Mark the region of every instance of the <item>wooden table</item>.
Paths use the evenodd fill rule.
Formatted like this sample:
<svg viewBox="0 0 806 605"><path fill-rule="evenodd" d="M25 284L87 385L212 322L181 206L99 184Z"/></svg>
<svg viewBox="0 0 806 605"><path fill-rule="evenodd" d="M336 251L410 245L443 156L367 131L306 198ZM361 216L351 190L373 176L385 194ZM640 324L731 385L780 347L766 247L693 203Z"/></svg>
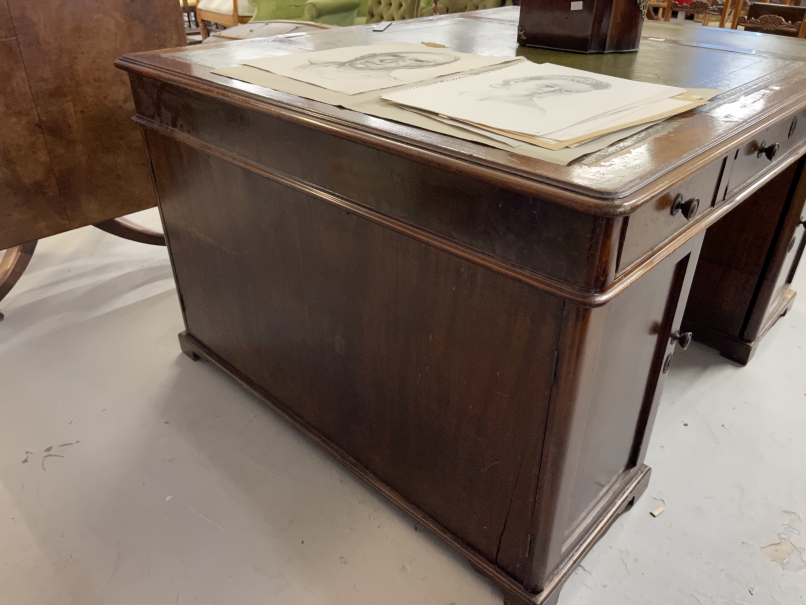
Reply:
<svg viewBox="0 0 806 605"><path fill-rule="evenodd" d="M126 77L114 68L114 61L123 53L186 45L181 9L175 0L69 0L0 0L0 143L0 300L8 292L22 273L38 239L92 224L139 241L162 243L162 235L135 230L126 222L110 222L115 218L154 206L156 202L147 156L139 130L131 121L133 106Z"/></svg>
<svg viewBox="0 0 806 605"><path fill-rule="evenodd" d="M793 205L803 206L800 181L806 144L806 72L785 44L747 53L743 33L699 29L691 34L674 25L647 24L639 53L618 55L575 55L516 46L517 7L394 23L383 35L363 26L283 39L236 42L225 47L126 56L118 64L130 73L139 122L144 126L186 327L180 345L189 356L216 364L353 471L467 557L473 566L501 587L509 603L555 603L559 587L603 532L646 488L650 470L643 463L664 380L679 332L706 230L756 199L778 229ZM212 74L209 68L288 48L319 49L389 41L434 42L468 53L526 56L618 76L688 87L714 87L726 90L710 106L664 123L565 167L340 109ZM767 277L772 264L764 263L755 278Z"/></svg>

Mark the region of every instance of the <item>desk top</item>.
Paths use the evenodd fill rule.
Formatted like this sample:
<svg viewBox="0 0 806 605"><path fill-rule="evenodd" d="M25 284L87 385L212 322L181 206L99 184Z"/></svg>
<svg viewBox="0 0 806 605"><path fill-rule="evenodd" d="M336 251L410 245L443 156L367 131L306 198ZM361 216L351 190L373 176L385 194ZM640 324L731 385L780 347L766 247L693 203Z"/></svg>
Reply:
<svg viewBox="0 0 806 605"><path fill-rule="evenodd" d="M118 63L121 68L296 122L499 185L601 214L624 214L648 201L673 182L681 181L777 121L806 108L806 44L802 40L713 28L646 22L639 52L587 55L520 47L516 40L518 6L396 22L384 32L374 32L368 25L186 49L175 49L124 56ZM609 75L690 88L718 88L724 91L705 107L668 120L564 167L467 141L346 110L213 74L214 68L237 64L250 58L383 42L433 42L461 52L498 56L521 56L536 62L551 62Z"/></svg>

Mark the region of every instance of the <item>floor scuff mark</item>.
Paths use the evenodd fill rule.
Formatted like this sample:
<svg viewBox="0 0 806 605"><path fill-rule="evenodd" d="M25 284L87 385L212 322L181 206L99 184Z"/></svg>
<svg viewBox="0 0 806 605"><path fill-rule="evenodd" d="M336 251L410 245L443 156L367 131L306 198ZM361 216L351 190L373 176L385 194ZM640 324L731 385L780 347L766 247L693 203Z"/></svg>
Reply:
<svg viewBox="0 0 806 605"><path fill-rule="evenodd" d="M796 546L785 533L778 534L779 542L762 547L760 550L774 562L781 566L784 571L796 572L806 570L806 558L804 558L804 549Z"/></svg>

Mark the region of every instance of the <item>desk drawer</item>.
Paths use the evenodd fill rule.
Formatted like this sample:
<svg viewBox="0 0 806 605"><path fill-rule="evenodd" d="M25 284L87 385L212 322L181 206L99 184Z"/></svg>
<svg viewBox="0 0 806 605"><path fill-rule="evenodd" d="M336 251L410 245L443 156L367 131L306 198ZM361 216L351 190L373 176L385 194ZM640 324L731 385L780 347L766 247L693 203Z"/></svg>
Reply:
<svg viewBox="0 0 806 605"><path fill-rule="evenodd" d="M775 160L784 156L793 148L802 143L806 137L806 112L801 112L795 116L779 121L760 133L753 139L735 151L729 181L724 191L722 199L728 199L731 193L768 168Z"/></svg>
<svg viewBox="0 0 806 605"><path fill-rule="evenodd" d="M619 272L623 271L644 255L677 232L685 228L687 224L713 206L718 192L727 158L722 158L666 192L655 200L641 207L627 218L619 262ZM677 211L673 214L676 201L678 201ZM694 208L692 200L699 200Z"/></svg>

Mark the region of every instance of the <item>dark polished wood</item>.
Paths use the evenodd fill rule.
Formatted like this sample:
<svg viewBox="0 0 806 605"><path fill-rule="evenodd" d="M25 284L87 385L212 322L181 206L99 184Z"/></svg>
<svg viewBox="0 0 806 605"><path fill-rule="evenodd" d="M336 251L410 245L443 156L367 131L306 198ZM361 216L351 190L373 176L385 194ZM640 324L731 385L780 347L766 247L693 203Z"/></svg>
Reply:
<svg viewBox="0 0 806 605"><path fill-rule="evenodd" d="M164 246L166 245L164 234L142 226L137 224L129 219L122 217L101 222L94 225L98 229L125 239L151 245Z"/></svg>
<svg viewBox="0 0 806 605"><path fill-rule="evenodd" d="M588 0L584 2L573 2L569 0L522 0L518 30L518 40L521 45L585 53L606 53L635 51L639 47L646 6L642 7L637 0Z"/></svg>
<svg viewBox="0 0 806 605"><path fill-rule="evenodd" d="M134 110L125 75L114 69L114 61L123 53L177 46L185 43L181 9L175 0L36 0L0 0L0 112L2 131L0 145L0 250L64 231L128 214L156 204L147 157L140 132L130 119Z"/></svg>
<svg viewBox="0 0 806 605"><path fill-rule="evenodd" d="M518 8L404 21L384 33L384 41L435 42L463 52L523 56L618 76L690 87L719 87L726 91L707 106L680 116L567 166L559 166L217 76L210 69L250 57L378 42L370 27L355 27L290 38L236 42L225 47L129 55L118 62L130 74L138 121L144 128L186 328L180 343L189 357L210 361L244 385L344 464L466 556L473 566L501 587L508 603L554 603L562 583L615 518L644 490L650 473L643 463L662 388L707 230L753 199L760 189L797 171L806 148L806 132L796 129L791 137L771 139L798 117L806 123L806 69L777 42L747 53L742 32L682 34L677 26L649 23L638 53L602 56L517 47ZM772 160L757 151L772 139L780 142Z"/></svg>

